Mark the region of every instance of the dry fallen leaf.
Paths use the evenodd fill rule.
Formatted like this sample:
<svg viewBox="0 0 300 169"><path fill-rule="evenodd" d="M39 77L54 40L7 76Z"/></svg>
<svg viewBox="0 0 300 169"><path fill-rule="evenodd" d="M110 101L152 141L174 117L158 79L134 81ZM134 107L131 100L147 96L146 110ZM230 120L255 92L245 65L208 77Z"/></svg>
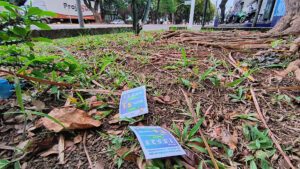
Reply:
<svg viewBox="0 0 300 169"><path fill-rule="evenodd" d="M123 158L126 160L130 162L136 162L137 160L137 155L133 152L129 153L126 157ZM126 153L132 149L126 147L122 147L120 148L116 151L119 157L121 157Z"/></svg>
<svg viewBox="0 0 300 169"><path fill-rule="evenodd" d="M120 122L118 121L119 117L119 113L115 114L111 120L110 119L109 124L114 124Z"/></svg>
<svg viewBox="0 0 300 169"><path fill-rule="evenodd" d="M74 144L80 143L82 140L82 136L81 135L77 135L74 139Z"/></svg>
<svg viewBox="0 0 300 169"><path fill-rule="evenodd" d="M41 154L40 155L41 157L45 157L52 154L58 154L59 152L58 148L58 144L55 145L51 148L47 150Z"/></svg>
<svg viewBox="0 0 300 169"><path fill-rule="evenodd" d="M45 107L45 103L39 100L33 100L32 103L33 107L34 105L36 109L36 111L40 111L44 109Z"/></svg>
<svg viewBox="0 0 300 169"><path fill-rule="evenodd" d="M94 166L94 169L104 169L104 166L103 159L101 156L97 161Z"/></svg>
<svg viewBox="0 0 300 169"><path fill-rule="evenodd" d="M65 108L56 108L54 109L48 114L60 122L65 126L65 129L71 129L69 130L79 129L83 129L95 127L99 127L101 124L101 122L92 118L92 117L88 115L85 111L74 108L71 108L67 107ZM62 131L64 128L60 125L53 121L47 118L43 118L42 121L43 125L49 130L52 130L58 132Z"/></svg>
<svg viewBox="0 0 300 169"><path fill-rule="evenodd" d="M170 102L170 100L171 100L169 96L164 96L163 99L165 102Z"/></svg>
<svg viewBox="0 0 300 169"><path fill-rule="evenodd" d="M122 131L120 130L111 130L107 131L107 134L112 135L118 135L122 133Z"/></svg>
<svg viewBox="0 0 300 169"><path fill-rule="evenodd" d="M145 160L142 161L141 157L139 157L139 159L138 157L136 162L139 168L140 169L146 169L146 165L147 165Z"/></svg>
<svg viewBox="0 0 300 169"><path fill-rule="evenodd" d="M23 149L30 143L27 149L26 148L26 152L36 154L42 151L49 149L54 146L57 142L53 135L49 135L45 138L35 138L19 143L19 145L17 146L19 149Z"/></svg>
<svg viewBox="0 0 300 169"><path fill-rule="evenodd" d="M102 101L98 101L96 96L93 96L89 99L88 104L88 105L90 109L103 105L105 103Z"/></svg>
<svg viewBox="0 0 300 169"><path fill-rule="evenodd" d="M237 131L235 130L232 136L230 133L230 132L224 129L222 129L222 139L223 143L227 144L231 150L232 150L236 149L237 141Z"/></svg>

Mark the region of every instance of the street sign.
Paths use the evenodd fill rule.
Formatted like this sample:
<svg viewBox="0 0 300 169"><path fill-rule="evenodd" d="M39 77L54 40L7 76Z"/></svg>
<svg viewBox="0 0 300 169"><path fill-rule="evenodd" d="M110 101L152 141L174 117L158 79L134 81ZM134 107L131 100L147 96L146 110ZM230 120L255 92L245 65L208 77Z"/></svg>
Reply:
<svg viewBox="0 0 300 169"><path fill-rule="evenodd" d="M134 132L137 137L145 156L147 160L151 159L168 157L173 156L177 156L186 154L185 152L180 145L172 135L169 131L158 126L130 126L130 129Z"/></svg>
<svg viewBox="0 0 300 169"><path fill-rule="evenodd" d="M191 5L191 1L186 1L185 0L184 5Z"/></svg>
<svg viewBox="0 0 300 169"><path fill-rule="evenodd" d="M141 87L136 88L122 92L119 108L119 114L120 118L126 118L124 117L130 118L142 115L148 113L148 108L146 96L146 90L145 86L141 86Z"/></svg>

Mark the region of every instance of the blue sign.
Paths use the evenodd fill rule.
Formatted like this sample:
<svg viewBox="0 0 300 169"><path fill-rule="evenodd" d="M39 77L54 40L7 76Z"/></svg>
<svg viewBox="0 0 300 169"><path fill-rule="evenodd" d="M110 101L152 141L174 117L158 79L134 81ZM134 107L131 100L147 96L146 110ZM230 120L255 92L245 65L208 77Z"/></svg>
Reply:
<svg viewBox="0 0 300 169"><path fill-rule="evenodd" d="M145 86L141 86L141 87L136 88L123 92L122 93L119 108L119 117L122 118L126 118L124 117L130 118L134 117L148 113L148 108L146 96L146 90Z"/></svg>
<svg viewBox="0 0 300 169"><path fill-rule="evenodd" d="M185 152L173 136L166 130L158 126L130 126L130 129L134 132L137 137L143 151L147 160L151 159L168 157L173 156L183 155L187 154Z"/></svg>

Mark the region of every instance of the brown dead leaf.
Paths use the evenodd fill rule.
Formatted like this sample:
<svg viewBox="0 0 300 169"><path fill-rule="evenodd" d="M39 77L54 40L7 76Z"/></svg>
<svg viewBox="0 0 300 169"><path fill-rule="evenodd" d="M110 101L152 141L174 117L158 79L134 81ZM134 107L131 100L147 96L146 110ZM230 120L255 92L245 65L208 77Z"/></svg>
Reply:
<svg viewBox="0 0 300 169"><path fill-rule="evenodd" d="M183 158L186 162L192 166L194 166L198 163L199 159L198 161L195 155L194 154L194 153L189 150L185 149L186 154L181 156L183 157Z"/></svg>
<svg viewBox="0 0 300 169"><path fill-rule="evenodd" d="M88 105L91 109L92 103L93 105L96 101L97 103L97 99L98 100L96 96L92 96L89 100L88 103Z"/></svg>
<svg viewBox="0 0 300 169"><path fill-rule="evenodd" d="M69 130L79 129L83 129L95 127L99 127L101 124L101 122L92 118L92 117L88 115L85 111L74 108L71 108L68 107L64 108L56 108L52 110L49 114L51 116L61 122L65 127L65 129L71 129ZM42 121L43 125L49 130L52 130L58 132L62 131L64 128L58 124L51 120L47 118L43 118Z"/></svg>
<svg viewBox="0 0 300 169"><path fill-rule="evenodd" d="M151 97L149 98L153 101L159 102L157 103L168 104L172 104L176 103L176 100L171 101L170 97L168 96L160 96L158 97Z"/></svg>
<svg viewBox="0 0 300 169"><path fill-rule="evenodd" d="M232 150L236 149L237 141L237 131L235 130L232 136L230 133L230 132L224 129L222 129L222 139L223 143L227 144L231 150Z"/></svg>
<svg viewBox="0 0 300 169"><path fill-rule="evenodd" d="M82 140L82 136L80 134L76 136L73 141L74 143L75 144L80 143Z"/></svg>
<svg viewBox="0 0 300 169"><path fill-rule="evenodd" d="M119 113L118 113L116 114L115 114L109 122L109 124L114 124L120 122L118 121L119 117Z"/></svg>
<svg viewBox="0 0 300 169"><path fill-rule="evenodd" d="M133 152L129 153L126 157L123 158L126 160L130 162L136 162L137 160L137 155ZM132 149L126 147L122 147L120 148L116 151L119 157L121 157L126 153Z"/></svg>
<svg viewBox="0 0 300 169"><path fill-rule="evenodd" d="M170 102L171 101L170 96L164 96L163 99L165 102Z"/></svg>
<svg viewBox="0 0 300 169"><path fill-rule="evenodd" d="M118 135L122 133L122 131L120 130L115 131L117 130L110 130L106 132L108 133L106 134L113 135Z"/></svg>
<svg viewBox="0 0 300 169"><path fill-rule="evenodd" d="M139 168L140 169L146 169L146 165L147 165L145 160L142 161L141 157L139 157L139 159L138 157L136 162Z"/></svg>
<svg viewBox="0 0 300 169"><path fill-rule="evenodd" d="M101 156L97 161L94 166L94 169L104 169L104 164L103 159Z"/></svg>
<svg viewBox="0 0 300 169"><path fill-rule="evenodd" d="M58 148L58 144L55 145L51 148L47 150L41 154L39 155L42 157L46 157L52 154L58 154L59 152Z"/></svg>
<svg viewBox="0 0 300 169"><path fill-rule="evenodd" d="M26 151L26 152L36 154L42 151L49 149L54 146L57 142L57 141L53 135L49 135L45 138L34 138L20 143L17 147L21 149L23 149L28 145L28 141L30 143Z"/></svg>
<svg viewBox="0 0 300 169"><path fill-rule="evenodd" d="M157 97L152 97L152 100L160 103L165 104L165 103L161 98Z"/></svg>
<svg viewBox="0 0 300 169"><path fill-rule="evenodd" d="M44 109L45 107L45 103L39 100L33 100L32 103L33 106L35 106L36 111L40 111Z"/></svg>
<svg viewBox="0 0 300 169"><path fill-rule="evenodd" d="M28 164L29 163L25 162L21 165L21 169L26 169Z"/></svg>
<svg viewBox="0 0 300 169"><path fill-rule="evenodd" d="M95 96L93 96L89 99L88 104L88 105L90 109L103 105L105 103L102 101L98 101L97 97Z"/></svg>

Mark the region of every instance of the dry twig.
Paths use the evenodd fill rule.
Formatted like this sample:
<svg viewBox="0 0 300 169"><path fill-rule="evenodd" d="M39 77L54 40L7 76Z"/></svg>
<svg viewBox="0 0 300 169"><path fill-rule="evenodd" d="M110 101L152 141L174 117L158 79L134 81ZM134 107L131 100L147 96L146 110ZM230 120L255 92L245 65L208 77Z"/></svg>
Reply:
<svg viewBox="0 0 300 169"><path fill-rule="evenodd" d="M219 168L217 164L213 154L207 142L206 138L205 138L202 130L201 129L200 127L199 130L198 130L203 140L207 150L215 167L216 169L220 169ZM197 119L196 114L189 101L188 97L186 93L182 88L181 90L182 92L188 105L189 109L192 114L194 121L195 124L197 124Z"/></svg>
<svg viewBox="0 0 300 169"><path fill-rule="evenodd" d="M289 158L286 154L282 149L280 145L276 139L274 135L268 126L266 122L260 109L260 107L257 101L254 90L252 88L250 89L253 100L256 108L261 120L263 123L265 128L269 130L269 132L268 133L271 138L275 144L277 148L288 164L292 169L296 169L291 162Z"/></svg>
<svg viewBox="0 0 300 169"><path fill-rule="evenodd" d="M84 150L88 160L89 164L91 168L92 169L94 169L93 164L91 160L88 152L86 147L86 143L87 131L84 132L83 140L83 144Z"/></svg>

